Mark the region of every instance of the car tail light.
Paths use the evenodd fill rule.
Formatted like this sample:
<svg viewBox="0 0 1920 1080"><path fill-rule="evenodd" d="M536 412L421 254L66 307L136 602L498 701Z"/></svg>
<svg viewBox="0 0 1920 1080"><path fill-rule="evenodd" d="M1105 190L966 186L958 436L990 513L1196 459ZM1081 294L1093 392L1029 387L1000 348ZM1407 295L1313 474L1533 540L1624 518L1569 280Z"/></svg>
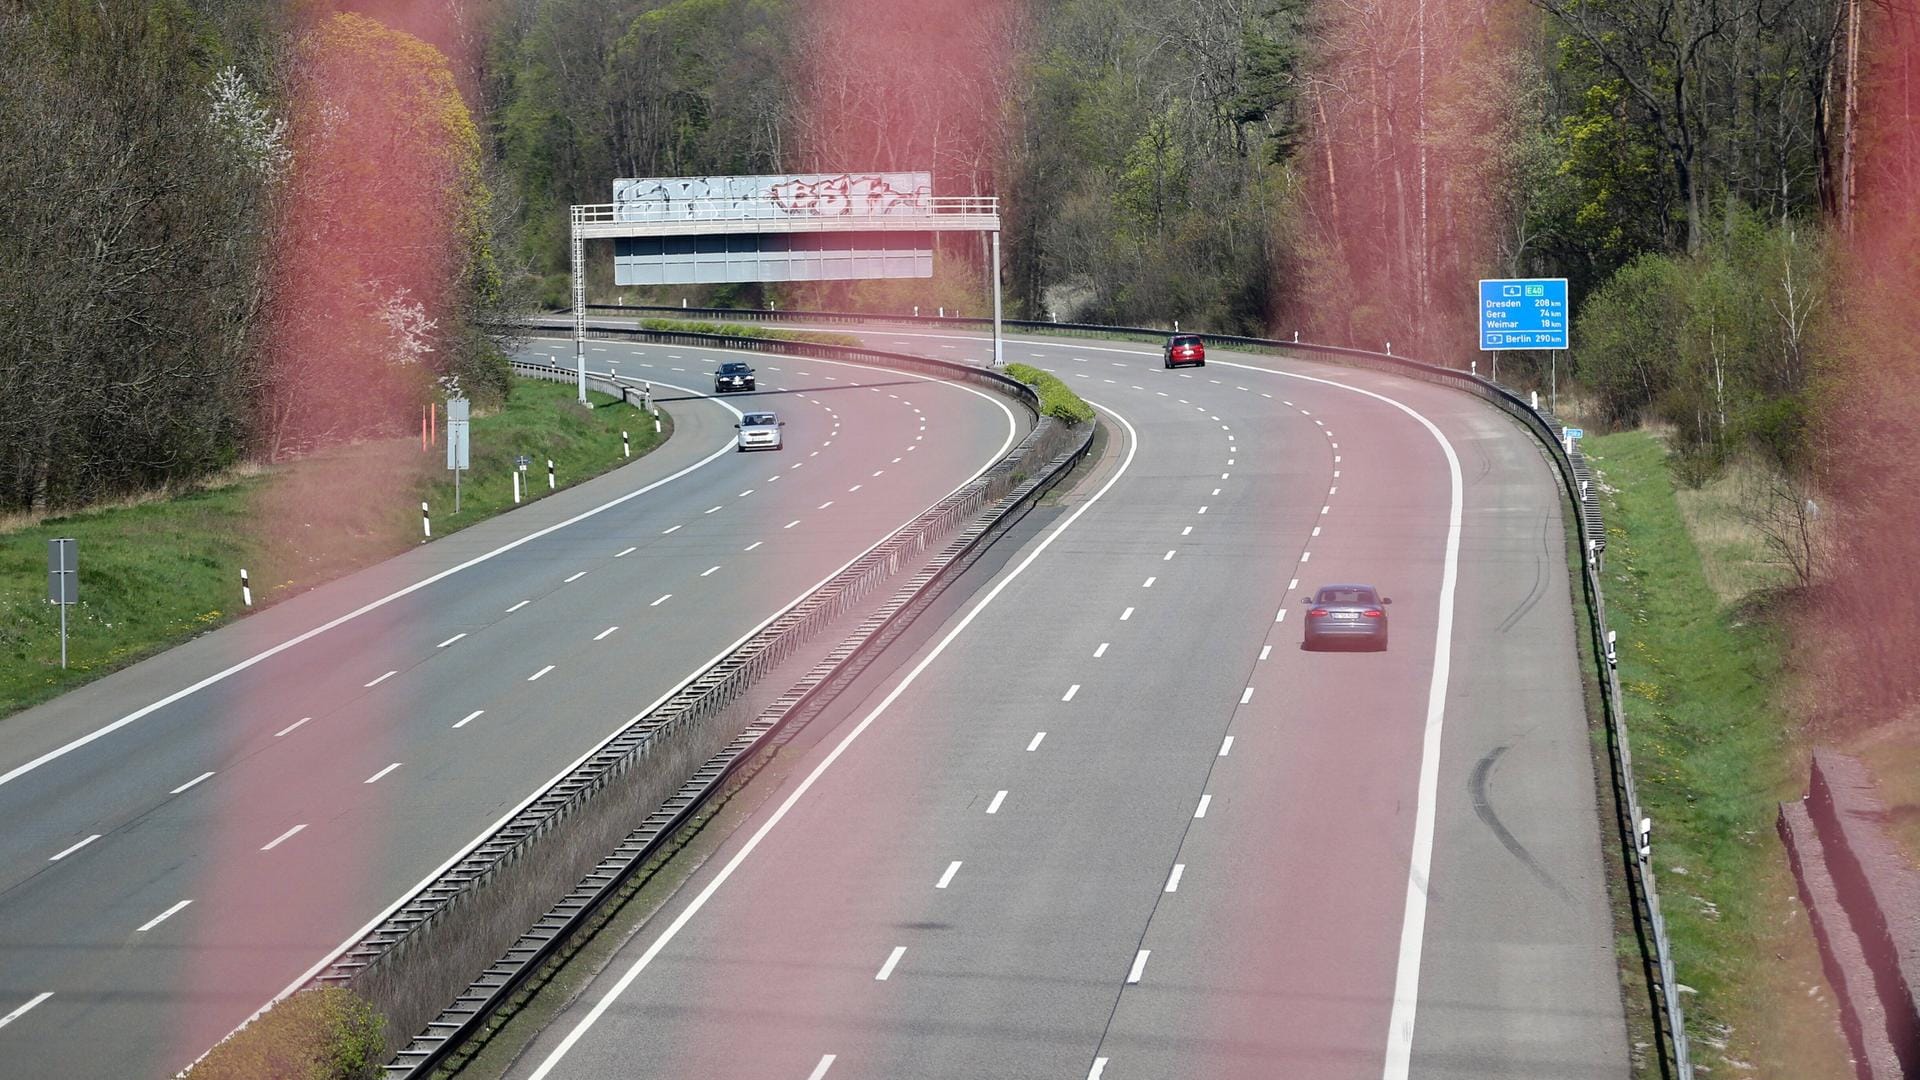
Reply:
<svg viewBox="0 0 1920 1080"><path fill-rule="evenodd" d="M1368 608L1363 613L1365 617L1374 618L1378 618L1383 617L1383 610L1375 608Z"/></svg>
<svg viewBox="0 0 1920 1080"><path fill-rule="evenodd" d="M1310 617L1318 618L1327 616L1329 613L1327 609L1321 608L1314 608L1309 613Z"/></svg>

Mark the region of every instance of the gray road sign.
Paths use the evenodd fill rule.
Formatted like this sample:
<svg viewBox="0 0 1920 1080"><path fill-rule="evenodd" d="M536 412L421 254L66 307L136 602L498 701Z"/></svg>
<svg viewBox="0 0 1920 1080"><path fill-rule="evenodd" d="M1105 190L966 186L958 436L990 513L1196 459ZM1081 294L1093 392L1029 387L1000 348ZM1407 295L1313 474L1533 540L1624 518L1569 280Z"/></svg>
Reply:
<svg viewBox="0 0 1920 1080"><path fill-rule="evenodd" d="M70 538L48 540L48 598L50 602L66 605L78 603L77 551L76 541Z"/></svg>

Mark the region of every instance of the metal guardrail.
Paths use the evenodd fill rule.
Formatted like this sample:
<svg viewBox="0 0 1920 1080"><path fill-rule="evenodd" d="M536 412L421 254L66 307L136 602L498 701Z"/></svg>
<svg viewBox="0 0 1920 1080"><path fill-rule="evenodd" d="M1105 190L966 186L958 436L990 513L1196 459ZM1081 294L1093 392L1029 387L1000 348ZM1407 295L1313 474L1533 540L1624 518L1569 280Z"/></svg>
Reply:
<svg viewBox="0 0 1920 1080"><path fill-rule="evenodd" d="M888 638L974 557L997 526L1030 504L1079 461L1092 443L1092 426L1074 432L1044 415L1016 448L972 482L930 507L601 747L335 961L316 981L324 985L354 986L367 972L495 875L623 772L645 767L647 747L669 732L713 717L730 707L753 681L770 671L818 631L958 526L951 542L810 672L701 767L488 967L386 1067L389 1077L424 1077L458 1049L683 825L690 821L709 797L826 691L844 684L846 669ZM876 362L992 386L1039 412L1033 389L1006 376L965 365L865 349L706 335L647 335L735 347L803 346L802 355ZM592 387L627 398L637 380L591 372ZM529 376L573 380L574 369L515 361L516 370Z"/></svg>
<svg viewBox="0 0 1920 1080"><path fill-rule="evenodd" d="M1621 843L1634 868L1628 883L1637 920L1643 922L1658 972L1660 1002L1654 1003L1656 1031L1663 1037L1675 1076L1692 1080L1693 1072L1672 947L1660 905L1645 816L1639 803L1613 636L1607 627L1602 580L1606 536L1598 495L1583 453L1564 446L1556 418L1534 408L1517 394L1479 375L1380 352L1314 343L1190 331L1210 343L1266 351L1302 352L1386 371L1472 393L1515 417L1547 450L1575 512L1582 540L1583 588L1589 615L1588 625L1606 716ZM840 312L590 305L591 310L637 312L668 317L720 320L801 321L850 324L895 323L948 327L991 327L990 318L886 315ZM1010 328L1113 337L1162 337L1172 331L1160 328L1007 320L1002 324Z"/></svg>

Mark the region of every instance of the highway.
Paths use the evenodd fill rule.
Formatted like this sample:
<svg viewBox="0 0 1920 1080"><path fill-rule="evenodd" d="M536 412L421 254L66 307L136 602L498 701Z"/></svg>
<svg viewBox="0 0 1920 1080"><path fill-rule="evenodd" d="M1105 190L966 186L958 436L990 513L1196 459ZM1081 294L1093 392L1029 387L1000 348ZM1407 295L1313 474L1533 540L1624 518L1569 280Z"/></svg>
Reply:
<svg viewBox="0 0 1920 1080"><path fill-rule="evenodd" d="M1114 434L1103 461L973 596L814 724L806 757L518 1059L512 1077L1072 1078L1621 1077L1629 1051L1606 892L1593 759L1583 706L1558 481L1532 437L1492 408L1462 393L1336 365L1214 352L1206 368L1166 372L1151 345L1011 339L1005 357L1051 369L1100 407ZM1380 654L1302 651L1302 600L1317 584L1374 582L1391 598L1392 648ZM876 330L867 343L983 363L979 336Z"/></svg>
<svg viewBox="0 0 1920 1080"><path fill-rule="evenodd" d="M261 612L5 721L0 772L0 1077L147 1077L172 1074L321 963L569 766L818 583L1002 455L1028 424L998 396L900 373L825 361L756 357L762 392L707 400L715 354L694 349L595 344L591 365L650 380L678 426L673 439L640 461ZM736 409L772 407L786 420L786 451L747 455L731 449ZM534 341L532 354L569 353L565 342Z"/></svg>

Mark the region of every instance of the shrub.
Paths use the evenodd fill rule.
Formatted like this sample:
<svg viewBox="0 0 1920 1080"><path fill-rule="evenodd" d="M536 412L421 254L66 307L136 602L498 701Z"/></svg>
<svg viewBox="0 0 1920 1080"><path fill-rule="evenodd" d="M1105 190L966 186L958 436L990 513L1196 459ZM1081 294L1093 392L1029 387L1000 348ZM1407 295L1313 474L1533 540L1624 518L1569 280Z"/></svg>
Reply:
<svg viewBox="0 0 1920 1080"><path fill-rule="evenodd" d="M640 320L642 329L670 332L710 334L766 340L782 340L839 346L862 347L862 341L857 336L843 333L782 329L740 324L716 323L707 321L649 318Z"/></svg>
<svg viewBox="0 0 1920 1080"><path fill-rule="evenodd" d="M190 1080L375 1080L382 1076L384 1021L367 1001L345 989L327 988L299 992L281 1001L218 1046L186 1073Z"/></svg>
<svg viewBox="0 0 1920 1080"><path fill-rule="evenodd" d="M1054 375L1028 365L1016 363L1006 366L1006 374L1034 388L1039 396L1041 412L1070 424L1090 422L1096 417L1093 408Z"/></svg>

